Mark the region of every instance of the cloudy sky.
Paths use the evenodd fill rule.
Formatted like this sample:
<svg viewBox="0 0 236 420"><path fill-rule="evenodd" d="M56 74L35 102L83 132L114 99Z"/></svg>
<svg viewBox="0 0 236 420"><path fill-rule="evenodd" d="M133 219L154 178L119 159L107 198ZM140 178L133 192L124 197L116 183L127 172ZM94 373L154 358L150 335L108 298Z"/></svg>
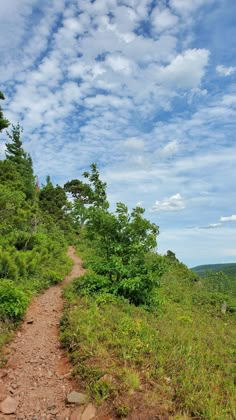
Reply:
<svg viewBox="0 0 236 420"><path fill-rule="evenodd" d="M146 208L146 216L160 226L159 252L174 251L179 259L190 266L207 263L236 261L236 196L235 192L236 164L235 120L236 112L236 2L227 0L0 0L0 88L5 94L4 113L13 122L20 122L24 128L23 145L31 153L37 174L42 184L48 173L59 185L72 178L80 178L92 161L98 164L103 179L107 182L109 197L113 208L117 201L124 201L132 208L138 203ZM5 138L2 134L1 149Z"/></svg>

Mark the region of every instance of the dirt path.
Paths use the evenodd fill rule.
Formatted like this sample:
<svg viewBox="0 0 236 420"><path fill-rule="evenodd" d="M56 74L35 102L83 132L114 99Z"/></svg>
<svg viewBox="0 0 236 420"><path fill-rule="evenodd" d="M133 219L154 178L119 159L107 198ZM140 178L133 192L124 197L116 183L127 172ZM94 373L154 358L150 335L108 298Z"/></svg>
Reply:
<svg viewBox="0 0 236 420"><path fill-rule="evenodd" d="M73 408L66 406L65 399L68 393L76 387L69 378L70 365L60 346L58 337L59 323L63 306L62 290L60 285L57 286L52 287L43 294L34 299L31 304L28 311L24 322L13 342L7 348L10 354L7 365L4 369L0 369L0 401L9 395L18 405L15 414L7 415L0 413L0 419L29 419L33 420L54 419L61 420L70 419ZM67 283L75 277L77 277L83 273L81 261L75 254L73 247L69 247L68 254L74 262L73 268L69 276L67 276L63 284Z"/></svg>

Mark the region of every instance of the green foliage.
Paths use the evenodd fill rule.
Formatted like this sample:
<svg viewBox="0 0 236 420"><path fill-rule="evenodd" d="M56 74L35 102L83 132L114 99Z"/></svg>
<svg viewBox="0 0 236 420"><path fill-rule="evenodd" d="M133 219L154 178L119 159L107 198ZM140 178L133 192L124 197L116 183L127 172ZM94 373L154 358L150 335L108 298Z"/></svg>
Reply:
<svg viewBox="0 0 236 420"><path fill-rule="evenodd" d="M71 194L73 198L83 203L84 204L90 204L92 201L92 197L93 193L92 189L89 184L84 183L81 181L77 179L72 179L74 180L69 181L64 185L64 189L66 192Z"/></svg>
<svg viewBox="0 0 236 420"><path fill-rule="evenodd" d="M202 265L192 268L192 270L201 276L207 276L209 272L222 272L228 276L235 279L236 277L236 263L225 263L223 264L216 264Z"/></svg>
<svg viewBox="0 0 236 420"><path fill-rule="evenodd" d="M90 242L90 247L97 250L97 256L89 265L94 271L101 275L108 277L110 284L110 291L116 294L124 296L137 305L142 304L148 304L152 289L159 286L159 275L156 269L148 263L147 255L156 247L156 237L158 233L158 227L143 217L144 209L137 207L129 214L128 209L123 203L118 203L115 215L102 208L90 207L87 214L88 218L86 226L86 234L87 238Z"/></svg>
<svg viewBox="0 0 236 420"><path fill-rule="evenodd" d="M16 280L18 278L19 272L18 267L15 263L10 253L6 252L1 252L0 255L0 278L4 278Z"/></svg>
<svg viewBox="0 0 236 420"><path fill-rule="evenodd" d="M73 219L71 213L71 205L67 198L65 190L59 185L54 186L51 181L48 176L46 185L41 188L39 192L39 207L43 215L44 219L44 223L50 231L50 226L56 225L64 234L69 240L73 240Z"/></svg>
<svg viewBox="0 0 236 420"><path fill-rule="evenodd" d="M100 177L99 172L95 163L92 163L90 167L91 167L91 172L84 172L83 176L90 181L90 188L89 195L91 196L91 200L93 204L96 208L99 208L108 209L109 205L108 200L107 202L106 187L106 183L102 181L101 181Z"/></svg>
<svg viewBox="0 0 236 420"><path fill-rule="evenodd" d="M68 193L74 198L74 202L72 208L71 216L74 221L74 227L79 231L79 227L84 225L87 221L91 219L91 216L96 217L96 212L100 209L106 211L110 205L107 200L106 189L106 183L102 182L96 165L94 162L91 166L91 172L84 172L84 178L88 179L89 183L85 183L77 179L72 180L67 182L64 186L64 190Z"/></svg>
<svg viewBox="0 0 236 420"><path fill-rule="evenodd" d="M33 199L35 194L35 180L33 172L33 167L32 160L29 154L26 153L22 146L21 135L23 130L18 123L16 126L12 125L12 132L7 134L11 142L6 143L6 159L13 163L18 174L22 181L23 187L23 191L27 197L25 198Z"/></svg>
<svg viewBox="0 0 236 420"><path fill-rule="evenodd" d="M104 381L100 380L96 382L91 384L90 389L90 391L94 398L98 404L110 398L111 395L113 390L109 383L106 381Z"/></svg>
<svg viewBox="0 0 236 420"><path fill-rule="evenodd" d="M29 300L29 298L22 289L23 288L15 286L14 282L7 280L9 281L0 280L0 319L3 320L9 319L15 322L20 320L24 314L26 310Z"/></svg>
<svg viewBox="0 0 236 420"><path fill-rule="evenodd" d="M1 107L0 108L0 132L9 126L9 121L5 118L4 117ZM4 100L5 98L2 92L0 90L0 100Z"/></svg>
<svg viewBox="0 0 236 420"><path fill-rule="evenodd" d="M39 205L42 211L48 213L53 219L53 220L57 222L66 217L67 211L69 208L69 204L67 200L66 194L63 188L58 185L54 187L49 177L48 177L46 185L40 190L39 195Z"/></svg>
<svg viewBox="0 0 236 420"><path fill-rule="evenodd" d="M234 278L229 277L225 272L222 272L208 271L202 281L205 286L209 291L213 291L230 294L233 296L236 296L236 277Z"/></svg>
<svg viewBox="0 0 236 420"><path fill-rule="evenodd" d="M11 188L5 185L0 185L0 231L2 235L7 234L13 231L13 227L17 227L22 221L21 216L22 218L22 208L26 205L24 204L25 196L21 191L15 191Z"/></svg>
<svg viewBox="0 0 236 420"><path fill-rule="evenodd" d="M69 207L65 192L60 186L54 187L49 179L45 188L40 192L35 188L35 181L31 157L24 150L21 138L22 134L22 128L17 123L8 134L9 140L6 145L6 158L0 161L0 298L0 349L8 339L15 322L21 319L32 296L46 288L61 281L71 268L71 262L65 255L68 238L73 239L73 229L70 216L68 214ZM4 118L0 108L0 131L9 124ZM4 98L0 91L0 100Z"/></svg>
<svg viewBox="0 0 236 420"><path fill-rule="evenodd" d="M176 418L185 418L224 419L235 419L234 363L235 355L235 322L230 312L221 313L221 304L226 295L215 292L210 293L200 281L196 281L195 275L182 264L168 264L168 258L159 256L157 260L163 258L166 269L162 274L160 280L161 286L158 290L158 294L165 297L157 311L154 306L151 311L146 311L143 307L131 305L129 301L110 293L102 293L100 289L95 292L78 296L75 284L79 285L79 279L66 290L68 305L61 328L61 339L68 350L75 367L75 376L81 378L93 396L100 402L105 398L109 398L116 409L123 406L132 407L139 401L143 412L152 408L154 412L172 415L176 414ZM110 378L110 385L104 389L102 383L106 377ZM203 296L211 296L212 303L203 302ZM154 256L150 257L155 266ZM201 305L196 301L201 299ZM93 280L89 277L88 282Z"/></svg>
<svg viewBox="0 0 236 420"><path fill-rule="evenodd" d="M87 293L92 294L96 294L101 291L107 290L108 292L111 287L111 283L107 277L91 272L87 272L87 273L73 281L73 288L75 292L79 294L84 292Z"/></svg>
<svg viewBox="0 0 236 420"><path fill-rule="evenodd" d="M17 169L17 165L13 162L9 160L2 160L4 161L0 161L0 181L1 187L3 186L7 188L9 188L9 190L14 191L18 193L23 191L24 189L24 185L23 180L19 175L19 173Z"/></svg>
<svg viewBox="0 0 236 420"><path fill-rule="evenodd" d="M148 263L147 255L155 249L157 244L156 240L159 230L155 224L144 218L144 208L136 207L130 212L125 204L118 202L114 213L108 211L109 205L106 194L106 183L101 181L96 164L91 164L91 172L85 172L84 177L89 180L89 185L77 180L73 180L65 184L64 188L75 198L71 215L74 220L84 226L78 230L90 249L95 250L93 259L83 261L92 271L87 279L82 282L78 288L77 292L82 292L83 288L88 293L95 293L99 290L108 291L117 295L121 295L137 305L150 303L152 290L158 287L160 270Z"/></svg>

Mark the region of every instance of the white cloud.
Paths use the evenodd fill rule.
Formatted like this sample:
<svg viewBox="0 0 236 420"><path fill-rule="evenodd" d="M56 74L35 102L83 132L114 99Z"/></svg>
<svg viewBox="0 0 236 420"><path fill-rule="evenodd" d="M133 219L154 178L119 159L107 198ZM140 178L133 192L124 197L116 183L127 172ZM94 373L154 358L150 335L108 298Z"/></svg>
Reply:
<svg viewBox="0 0 236 420"><path fill-rule="evenodd" d="M133 63L128 59L127 58L117 54L115 55L109 55L106 60L106 64L115 72L121 73L125 75L130 75L132 72Z"/></svg>
<svg viewBox="0 0 236 420"><path fill-rule="evenodd" d="M93 108L94 106L103 107L114 107L112 108L128 107L132 105L132 104L129 98L123 98L113 95L105 95L99 94L91 97L87 97L84 102L89 107Z"/></svg>
<svg viewBox="0 0 236 420"><path fill-rule="evenodd" d="M172 156L178 151L180 147L178 141L176 140L174 140L166 144L163 148L163 149L157 151L157 154L163 157L168 157Z"/></svg>
<svg viewBox="0 0 236 420"><path fill-rule="evenodd" d="M228 107L236 107L236 94L226 94L228 95L224 95L222 101L223 105L227 106Z"/></svg>
<svg viewBox="0 0 236 420"><path fill-rule="evenodd" d="M221 222L236 221L236 215L230 215L232 216L221 217L220 220Z"/></svg>
<svg viewBox="0 0 236 420"><path fill-rule="evenodd" d="M166 8L167 9L160 10L159 7L155 7L152 12L151 17L152 24L156 33L159 33L163 31L168 29L172 29L174 27L178 24L178 17L171 13L170 9Z"/></svg>
<svg viewBox="0 0 236 420"><path fill-rule="evenodd" d="M173 9L177 12L181 14L191 13L192 12L203 5L207 5L205 4L210 3L214 0L170 0L170 4Z"/></svg>
<svg viewBox="0 0 236 420"><path fill-rule="evenodd" d="M201 226L198 228L203 229L214 229L218 228L222 226L222 223L212 223L210 224L205 226Z"/></svg>
<svg viewBox="0 0 236 420"><path fill-rule="evenodd" d="M178 193L174 195L161 201L156 201L155 203L150 210L151 212L166 211L176 211L183 210L186 206L183 197Z"/></svg>
<svg viewBox="0 0 236 420"><path fill-rule="evenodd" d="M174 58L174 59L169 65L164 68L160 68L160 80L161 80L168 85L174 88L178 88L187 89L197 88L200 84L205 72L205 69L208 63L209 57L209 51L205 49L190 49L181 54L180 54Z"/></svg>
<svg viewBox="0 0 236 420"><path fill-rule="evenodd" d="M144 140L140 138L134 137L132 137L125 140L123 144L125 148L132 151L134 150L138 150L142 151L144 148Z"/></svg>
<svg viewBox="0 0 236 420"><path fill-rule="evenodd" d="M217 65L216 69L217 73L221 75L222 76L230 76L236 72L236 68L235 66L231 66L227 67L223 65Z"/></svg>

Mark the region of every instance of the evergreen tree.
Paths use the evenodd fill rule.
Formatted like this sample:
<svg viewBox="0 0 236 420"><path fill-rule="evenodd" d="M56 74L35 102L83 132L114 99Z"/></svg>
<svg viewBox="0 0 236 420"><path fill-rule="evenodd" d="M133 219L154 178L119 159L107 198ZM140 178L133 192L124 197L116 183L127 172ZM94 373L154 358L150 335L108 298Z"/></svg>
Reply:
<svg viewBox="0 0 236 420"><path fill-rule="evenodd" d="M35 192L35 178L33 172L33 166L31 157L23 148L21 138L22 129L18 123L16 126L12 124L12 132L7 134L11 141L8 143L6 143L6 159L14 165L22 180L24 186L23 191L26 195L26 199L27 198L33 199Z"/></svg>
<svg viewBox="0 0 236 420"><path fill-rule="evenodd" d="M4 129L8 127L10 123L9 122L6 118L5 119L1 108L0 106L0 132ZM5 98L2 92L0 90L0 100L4 100Z"/></svg>
<svg viewBox="0 0 236 420"><path fill-rule="evenodd" d="M64 190L61 186L57 185L54 187L49 176L48 176L46 180L46 185L42 187L39 193L39 205L42 211L47 214L56 222L67 221L68 217L68 210L70 207L66 194Z"/></svg>

